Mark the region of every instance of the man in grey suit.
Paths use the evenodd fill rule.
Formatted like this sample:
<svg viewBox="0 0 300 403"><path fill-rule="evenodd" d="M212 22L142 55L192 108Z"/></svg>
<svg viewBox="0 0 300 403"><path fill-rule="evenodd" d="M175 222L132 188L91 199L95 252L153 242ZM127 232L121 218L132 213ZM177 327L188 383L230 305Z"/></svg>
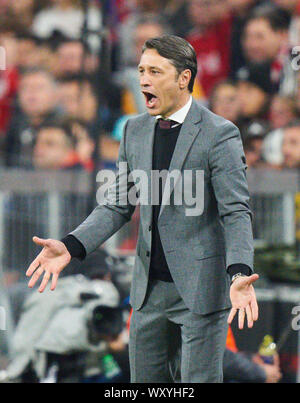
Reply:
<svg viewBox="0 0 300 403"><path fill-rule="evenodd" d="M59 274L73 256L82 259L109 238L131 218L135 207L128 199L134 194L140 195L140 227L130 299L133 310L130 328L129 354L132 382L168 382L172 381L168 363L180 348L181 354L181 382L222 382L222 365L228 325L238 311L239 328L243 328L245 316L250 328L258 317L258 309L253 284L259 276L253 273L253 244L245 159L239 132L234 125L197 104L191 97L195 77L197 73L197 61L194 49L183 38L167 35L146 41L139 66L140 83L148 112L131 119L127 122L121 142L118 161L119 173L106 198L79 227L61 241L33 238L43 249L27 270L27 276L32 276L28 285L32 288L40 276L45 273L38 291L43 292L52 274L51 290L55 289ZM155 174L168 171L173 179L155 181ZM189 187L196 196L196 208L191 209L190 198L186 198ZM145 173L142 187L133 172ZM180 192L185 197L178 203Z"/></svg>

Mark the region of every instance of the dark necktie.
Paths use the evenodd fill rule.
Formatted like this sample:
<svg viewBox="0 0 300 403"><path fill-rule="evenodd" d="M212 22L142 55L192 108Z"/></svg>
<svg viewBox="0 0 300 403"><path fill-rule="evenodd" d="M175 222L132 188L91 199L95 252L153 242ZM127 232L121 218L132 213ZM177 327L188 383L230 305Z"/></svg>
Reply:
<svg viewBox="0 0 300 403"><path fill-rule="evenodd" d="M178 125L178 122L171 120L165 120L161 118L159 120L158 118L159 123L159 127L162 129L171 129L173 125Z"/></svg>

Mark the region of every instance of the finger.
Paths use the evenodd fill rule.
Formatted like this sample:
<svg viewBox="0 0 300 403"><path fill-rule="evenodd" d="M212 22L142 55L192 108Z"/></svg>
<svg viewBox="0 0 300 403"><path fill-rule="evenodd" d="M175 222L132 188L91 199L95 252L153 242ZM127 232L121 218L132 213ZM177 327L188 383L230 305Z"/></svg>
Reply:
<svg viewBox="0 0 300 403"><path fill-rule="evenodd" d="M40 264L38 256L30 265L26 272L26 276L29 277L33 274L33 273L39 266Z"/></svg>
<svg viewBox="0 0 300 403"><path fill-rule="evenodd" d="M252 328L253 326L253 321L252 312L249 304L246 308L247 321L248 327L248 328Z"/></svg>
<svg viewBox="0 0 300 403"><path fill-rule="evenodd" d="M41 268L37 269L31 278L28 284L28 287L31 288L33 287L41 275L44 271L44 268L43 267L39 267Z"/></svg>
<svg viewBox="0 0 300 403"><path fill-rule="evenodd" d="M48 244L47 240L40 238L36 236L33 237L33 242L40 246L47 246L47 242Z"/></svg>
<svg viewBox="0 0 300 403"><path fill-rule="evenodd" d="M252 312L252 316L254 321L258 320L259 312L258 305L256 299L256 297L255 297L251 300L250 304Z"/></svg>
<svg viewBox="0 0 300 403"><path fill-rule="evenodd" d="M254 274L252 275L248 277L247 276L247 281L249 285L254 283L255 282L259 279L259 275L258 274Z"/></svg>
<svg viewBox="0 0 300 403"><path fill-rule="evenodd" d="M42 293L44 290L50 278L50 274L47 270L44 275L43 279L39 288L39 292Z"/></svg>
<svg viewBox="0 0 300 403"><path fill-rule="evenodd" d="M243 329L244 325L245 314L245 310L243 309L239 309L238 320L238 325L240 330Z"/></svg>
<svg viewBox="0 0 300 403"><path fill-rule="evenodd" d="M229 324L231 324L234 317L237 311L237 310L236 308L232 308L229 315L227 322Z"/></svg>
<svg viewBox="0 0 300 403"><path fill-rule="evenodd" d="M60 274L55 274L57 273L53 274L52 278L51 289L50 287L51 291L54 291L56 287L59 275Z"/></svg>

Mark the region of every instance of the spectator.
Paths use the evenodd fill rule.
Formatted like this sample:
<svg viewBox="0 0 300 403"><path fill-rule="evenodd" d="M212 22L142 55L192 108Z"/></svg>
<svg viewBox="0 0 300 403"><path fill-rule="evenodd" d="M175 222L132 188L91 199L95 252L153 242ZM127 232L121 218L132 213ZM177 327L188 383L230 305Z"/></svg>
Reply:
<svg viewBox="0 0 300 403"><path fill-rule="evenodd" d="M224 383L278 383L282 377L278 362L273 365L263 363L263 361L257 356L252 356L243 352L233 352L228 349L225 350L223 370L224 372Z"/></svg>
<svg viewBox="0 0 300 403"><path fill-rule="evenodd" d="M262 66L251 66L250 68L239 71L238 79L237 83L238 97L240 103L241 113L241 118L240 122L241 128L245 125L249 124L252 119L267 119L267 115L269 107L269 99L270 83L268 80L268 69L266 66L263 70Z"/></svg>
<svg viewBox="0 0 300 403"><path fill-rule="evenodd" d="M229 5L232 13L232 19L231 42L230 65L230 73L233 78L236 74L236 73L245 63L245 59L243 53L241 40L244 28L245 23L253 7L257 5L257 0L228 0Z"/></svg>
<svg viewBox="0 0 300 403"><path fill-rule="evenodd" d="M278 7L286 11L290 19L288 35L288 43L290 55L289 60L285 63L283 72L283 76L280 85L280 92L285 95L294 96L297 85L297 74L294 65L294 57L298 55L298 51L295 52L298 48L300 37L300 29L299 6L300 4L298 0L272 0Z"/></svg>
<svg viewBox="0 0 300 403"><path fill-rule="evenodd" d="M120 114L119 99L115 103L113 99L117 98L118 88L107 79L106 85L102 82L102 86L99 90L99 95L95 93L96 88L92 81L88 78L75 75L63 78L59 81L58 102L63 108L66 115L81 120L85 124L91 137L97 142L101 132L110 132L113 126L115 121Z"/></svg>
<svg viewBox="0 0 300 403"><path fill-rule="evenodd" d="M95 150L95 141L91 137L86 126L85 122L79 119L69 119L69 123L71 130L72 134L76 140L76 151L78 155L79 159L81 163L87 171L92 171L94 168L93 154Z"/></svg>
<svg viewBox="0 0 300 403"><path fill-rule="evenodd" d="M288 13L290 17L289 36L289 42L291 47L299 45L299 37L300 39L299 32L299 0L273 0L271 1L279 7L279 8L283 9Z"/></svg>
<svg viewBox="0 0 300 403"><path fill-rule="evenodd" d="M57 85L52 75L45 70L37 68L25 71L20 80L20 87L18 95L19 105L15 110L8 130L6 136L6 164L10 166L27 167L31 165L31 155L35 138L35 131L37 127L47 122L56 121L62 114L57 105Z"/></svg>
<svg viewBox="0 0 300 403"><path fill-rule="evenodd" d="M196 52L198 60L198 79L204 91L206 97L209 97L212 88L219 80L227 78L229 71L230 38L231 28L231 18L229 11L217 17L216 6L218 10L221 2L226 11L226 2L219 0L189 0L188 5L188 15L193 28L186 38L192 45Z"/></svg>
<svg viewBox="0 0 300 403"><path fill-rule="evenodd" d="M270 125L273 129L277 129L286 126L289 122L293 120L297 117L297 113L296 104L294 98L287 96L280 95L276 95L271 99L270 110L270 115L269 117Z"/></svg>
<svg viewBox="0 0 300 403"><path fill-rule="evenodd" d="M295 120L286 126L283 131L283 137L282 150L284 159L283 163L283 167L288 168L300 168L300 120Z"/></svg>
<svg viewBox="0 0 300 403"><path fill-rule="evenodd" d="M247 165L250 169L250 167L262 168L267 166L263 160L262 155L263 142L264 138L267 131L267 127L264 121L252 121L242 132L243 143Z"/></svg>
<svg viewBox="0 0 300 403"><path fill-rule="evenodd" d="M175 35L183 37L186 37L188 33L192 28L188 17L187 4L188 2L185 0L169 0L166 5L164 12L168 23L172 28Z"/></svg>
<svg viewBox="0 0 300 403"><path fill-rule="evenodd" d="M21 71L25 69L31 68L37 65L37 57L36 57L38 50L38 42L36 38L29 32L25 31L18 35L18 56L17 58L18 66Z"/></svg>
<svg viewBox="0 0 300 403"><path fill-rule="evenodd" d="M243 39L243 48L246 64L242 69L247 70L253 65L257 67L257 74L260 75L259 70L262 69L267 72L266 79L269 86L269 92L273 93L278 91L285 63L289 60L288 35L289 20L285 12L268 5L258 7L254 10L247 20L245 27ZM240 70L236 73L239 74Z"/></svg>
<svg viewBox="0 0 300 403"><path fill-rule="evenodd" d="M36 139L33 152L33 166L37 169L57 170L64 169L81 169L82 167L77 153L76 152L76 139L72 134L68 126L51 124L42 126L37 130Z"/></svg>
<svg viewBox="0 0 300 403"><path fill-rule="evenodd" d="M58 44L56 52L56 66L55 73L57 77L65 77L69 75L73 75L82 73L82 72L91 74L95 72L98 65L98 60L97 56L92 54L88 46L83 44L80 40L67 39L65 38Z"/></svg>
<svg viewBox="0 0 300 403"><path fill-rule="evenodd" d="M63 108L65 112L68 116L78 118L83 120L88 124L92 124L96 118L97 111L98 107L97 98L92 85L88 79L84 78L83 80L77 76L71 76L60 81L59 87L59 93L58 100Z"/></svg>
<svg viewBox="0 0 300 403"><path fill-rule="evenodd" d="M162 5L160 0L143 0L139 1L135 0L131 2L132 7L132 11L125 20L121 23L118 31L119 45L120 46L119 51L119 69L130 66L136 66L136 58L134 46L132 46L134 33L137 23L141 17L147 16L156 17L165 18L165 16Z"/></svg>
<svg viewBox="0 0 300 403"><path fill-rule="evenodd" d="M213 112L236 124L238 127L241 112L241 108L238 96L238 92L236 84L228 79L217 84L213 89L211 93L209 106L212 111Z"/></svg>
<svg viewBox="0 0 300 403"><path fill-rule="evenodd" d="M271 103L270 108L269 120L272 131L266 135L263 144L263 148L262 152L264 160L274 168L278 168L282 165L283 161L282 147L283 133L282 128L287 125L297 117L297 111L295 99L291 97L280 95L275 95L272 99Z"/></svg>
<svg viewBox="0 0 300 403"><path fill-rule="evenodd" d="M17 63L17 58L18 42L15 34L13 30L14 25L12 21L8 21L0 26L0 48L1 46L0 61L1 65L0 72L0 141L2 142L6 131L10 121L11 116L18 87L19 73ZM5 49L5 56L2 50Z"/></svg>

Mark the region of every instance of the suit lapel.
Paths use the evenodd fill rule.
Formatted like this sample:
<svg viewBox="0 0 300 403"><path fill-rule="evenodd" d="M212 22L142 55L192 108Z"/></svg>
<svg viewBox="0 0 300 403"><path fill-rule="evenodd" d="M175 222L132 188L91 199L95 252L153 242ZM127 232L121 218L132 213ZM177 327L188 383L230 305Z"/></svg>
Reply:
<svg viewBox="0 0 300 403"><path fill-rule="evenodd" d="M142 147L140 158L140 163L139 165L144 172L146 172L148 180L147 196L147 204L142 204L141 209L143 210L145 219L150 223L152 220L152 215L151 192L151 174L153 159L152 161L153 156L153 152L154 140L155 133L156 119L148 114L148 118L143 127L142 130L144 134L143 139L141 143L143 148Z"/></svg>
<svg viewBox="0 0 300 403"><path fill-rule="evenodd" d="M169 168L169 172L172 172L173 170L177 170L181 171L187 155L195 139L198 135L202 128L198 124L202 118L201 110L197 103L193 100L191 107L185 120L180 131L176 144ZM165 206L169 199L176 185L179 178L175 178L178 180L170 180L170 191L164 189L161 208L160 207L159 219Z"/></svg>
<svg viewBox="0 0 300 403"><path fill-rule="evenodd" d="M180 131L171 161L169 171L177 170L181 171L183 165L187 155L194 141L201 129L197 124L202 120L201 109L194 99L191 106L191 107ZM142 130L144 134L142 144L143 148L141 152L139 167L146 172L148 180L148 205L143 205L142 208L147 217L145 217L149 223L152 221L151 186L151 174L153 159L153 151L155 131L156 119L149 115L147 121L145 122ZM170 192L167 193L166 188L164 191L159 217L160 217L168 200L176 185L177 181L172 180L170 184Z"/></svg>

